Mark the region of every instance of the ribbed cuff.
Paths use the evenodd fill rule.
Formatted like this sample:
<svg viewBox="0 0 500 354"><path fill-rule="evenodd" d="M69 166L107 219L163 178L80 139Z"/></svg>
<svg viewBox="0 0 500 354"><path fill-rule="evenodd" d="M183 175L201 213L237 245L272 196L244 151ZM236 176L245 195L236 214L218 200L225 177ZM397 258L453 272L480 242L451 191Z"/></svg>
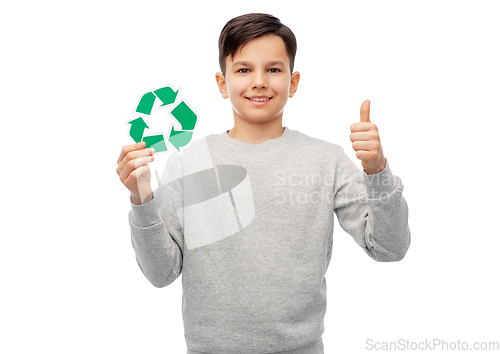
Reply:
<svg viewBox="0 0 500 354"><path fill-rule="evenodd" d="M156 206L156 203L153 194L153 198L148 202L144 204L140 205L135 205L130 197L131 209L130 216L132 223L139 227L149 227L158 223L161 222Z"/></svg>
<svg viewBox="0 0 500 354"><path fill-rule="evenodd" d="M386 157L386 166L384 170L378 173L369 175L363 170L365 185L367 189L368 197L370 199L377 199L386 197L390 194L395 190L397 186L397 182L396 178L392 173L389 166L389 162Z"/></svg>

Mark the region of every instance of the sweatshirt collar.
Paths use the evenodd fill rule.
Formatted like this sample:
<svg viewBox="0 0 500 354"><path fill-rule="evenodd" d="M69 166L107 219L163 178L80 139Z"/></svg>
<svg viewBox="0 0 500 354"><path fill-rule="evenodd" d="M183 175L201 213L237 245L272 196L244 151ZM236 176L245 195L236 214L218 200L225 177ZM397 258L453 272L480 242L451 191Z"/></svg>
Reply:
<svg viewBox="0 0 500 354"><path fill-rule="evenodd" d="M251 151L260 151L273 149L279 146L284 145L291 141L295 131L290 130L286 125L283 133L279 138L269 139L259 144L253 144L246 142L241 141L233 138L228 135L228 130L226 130L221 134L223 141L235 147Z"/></svg>

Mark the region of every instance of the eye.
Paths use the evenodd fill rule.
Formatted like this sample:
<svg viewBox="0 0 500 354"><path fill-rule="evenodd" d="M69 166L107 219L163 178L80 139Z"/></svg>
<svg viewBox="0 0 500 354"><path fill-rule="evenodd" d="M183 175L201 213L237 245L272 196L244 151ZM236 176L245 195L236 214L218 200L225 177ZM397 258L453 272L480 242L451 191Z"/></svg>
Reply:
<svg viewBox="0 0 500 354"><path fill-rule="evenodd" d="M280 72L280 69L276 68L272 68L268 70L272 71L270 72L276 73ZM276 71L273 71L274 70Z"/></svg>
<svg viewBox="0 0 500 354"><path fill-rule="evenodd" d="M247 73L248 71L248 69L244 68L240 69L236 72L243 73ZM246 72L242 72L242 70L244 71Z"/></svg>

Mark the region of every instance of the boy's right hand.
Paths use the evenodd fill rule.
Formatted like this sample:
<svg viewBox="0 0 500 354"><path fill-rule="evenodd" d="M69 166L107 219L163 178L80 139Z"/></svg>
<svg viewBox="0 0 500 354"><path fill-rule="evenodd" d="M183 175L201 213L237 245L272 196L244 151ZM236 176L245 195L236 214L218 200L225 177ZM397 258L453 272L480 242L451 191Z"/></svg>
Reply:
<svg viewBox="0 0 500 354"><path fill-rule="evenodd" d="M145 149L145 142L140 142L138 143L124 146L117 161L118 166L116 170L119 176L121 181L130 191L133 204L139 205L147 203L152 199L151 174L148 164L149 162L154 161L154 149L152 148Z"/></svg>

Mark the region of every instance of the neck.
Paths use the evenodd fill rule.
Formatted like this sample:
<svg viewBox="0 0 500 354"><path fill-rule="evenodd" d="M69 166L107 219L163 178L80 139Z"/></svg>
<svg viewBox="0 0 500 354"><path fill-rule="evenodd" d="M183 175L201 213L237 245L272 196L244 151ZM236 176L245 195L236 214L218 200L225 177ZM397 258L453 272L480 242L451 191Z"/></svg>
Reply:
<svg viewBox="0 0 500 354"><path fill-rule="evenodd" d="M227 133L231 138L239 140L247 143L254 144L259 144L266 141L270 139L275 139L281 137L284 132L284 128L282 125L282 119L261 123L250 123L242 121L235 121L235 126Z"/></svg>

